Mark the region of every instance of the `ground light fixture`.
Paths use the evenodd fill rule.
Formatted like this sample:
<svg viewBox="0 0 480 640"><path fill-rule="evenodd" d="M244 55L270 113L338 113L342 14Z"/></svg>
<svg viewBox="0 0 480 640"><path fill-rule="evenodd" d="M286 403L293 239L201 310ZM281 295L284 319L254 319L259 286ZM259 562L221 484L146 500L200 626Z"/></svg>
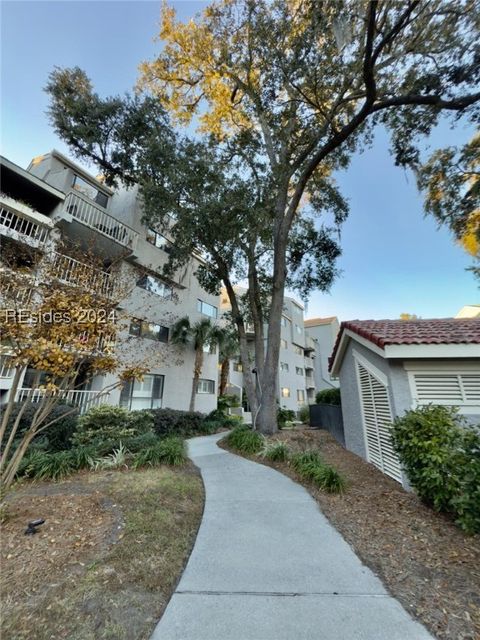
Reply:
<svg viewBox="0 0 480 640"><path fill-rule="evenodd" d="M46 520L39 518L28 523L27 528L25 531L25 535L33 535L37 533L37 527L44 524Z"/></svg>

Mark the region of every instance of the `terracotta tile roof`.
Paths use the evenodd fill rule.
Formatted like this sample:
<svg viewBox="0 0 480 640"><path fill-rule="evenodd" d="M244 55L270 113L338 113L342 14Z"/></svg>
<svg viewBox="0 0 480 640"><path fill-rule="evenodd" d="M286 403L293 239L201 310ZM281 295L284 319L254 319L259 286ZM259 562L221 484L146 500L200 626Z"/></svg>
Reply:
<svg viewBox="0 0 480 640"><path fill-rule="evenodd" d="M445 319L386 320L357 320L342 322L332 354L329 360L329 368L332 367L344 330L349 330L378 346L382 348L387 345L434 344L480 344L480 318L447 318Z"/></svg>
<svg viewBox="0 0 480 640"><path fill-rule="evenodd" d="M306 319L304 322L305 327L311 327L321 325L330 324L334 321L338 319L334 316L332 317Z"/></svg>

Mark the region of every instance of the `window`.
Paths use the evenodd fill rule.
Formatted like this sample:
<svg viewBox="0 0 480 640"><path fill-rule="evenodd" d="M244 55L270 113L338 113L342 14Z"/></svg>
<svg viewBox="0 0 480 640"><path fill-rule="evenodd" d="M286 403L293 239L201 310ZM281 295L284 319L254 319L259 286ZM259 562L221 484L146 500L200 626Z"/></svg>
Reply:
<svg viewBox="0 0 480 640"><path fill-rule="evenodd" d="M204 315L214 318L217 318L217 314L218 312L217 307L216 307L205 302L199 299L197 301L197 310Z"/></svg>
<svg viewBox="0 0 480 640"><path fill-rule="evenodd" d="M284 316L282 316L281 319L281 326L286 327L288 327L290 323L290 320Z"/></svg>
<svg viewBox="0 0 480 640"><path fill-rule="evenodd" d="M293 349L295 354L303 356L304 354L304 350L300 347L294 345Z"/></svg>
<svg viewBox="0 0 480 640"><path fill-rule="evenodd" d="M304 371L303 368L299 367L296 367L296 374L299 375L303 376L304 375Z"/></svg>
<svg viewBox="0 0 480 640"><path fill-rule="evenodd" d="M101 207L106 208L108 203L108 196L102 192L94 185L88 182L79 176L78 175L74 175L72 186L73 189L81 193L101 206Z"/></svg>
<svg viewBox="0 0 480 640"><path fill-rule="evenodd" d="M166 252L170 253L172 249L172 243L166 238L161 234L157 232L152 228L148 228L146 238L147 241L152 244L158 248L160 248Z"/></svg>
<svg viewBox="0 0 480 640"><path fill-rule="evenodd" d="M129 334L135 336L155 340L166 343L168 342L169 334L169 328L161 325L136 319L132 319L130 325Z"/></svg>
<svg viewBox="0 0 480 640"><path fill-rule="evenodd" d="M144 376L142 381L136 380L125 383L120 396L120 406L133 410L160 408L162 404L163 391L164 385L164 375L153 375L149 374Z"/></svg>
<svg viewBox="0 0 480 640"><path fill-rule="evenodd" d="M215 385L214 380L203 379L199 379L198 382L197 389L197 393L200 394L214 394L215 392Z"/></svg>
<svg viewBox="0 0 480 640"><path fill-rule="evenodd" d="M287 340L283 339L281 339L281 347L282 347L287 350L288 346Z"/></svg>
<svg viewBox="0 0 480 640"><path fill-rule="evenodd" d="M289 367L288 363L282 362L280 362L280 367L281 371L289 372Z"/></svg>
<svg viewBox="0 0 480 640"><path fill-rule="evenodd" d="M302 329L299 325L295 324L295 330L298 335L301 335L302 333Z"/></svg>
<svg viewBox="0 0 480 640"><path fill-rule="evenodd" d="M303 403L305 402L305 391L303 390L297 390L297 401Z"/></svg>
<svg viewBox="0 0 480 640"><path fill-rule="evenodd" d="M233 370L237 372L243 372L243 367L241 363L242 362L236 361L233 364Z"/></svg>
<svg viewBox="0 0 480 640"><path fill-rule="evenodd" d="M172 298L173 294L172 288L165 283L159 279L149 275L145 275L140 278L137 282L137 286L138 286L154 294L168 299Z"/></svg>
<svg viewBox="0 0 480 640"><path fill-rule="evenodd" d="M281 390L281 396L284 398L289 398L290 396L290 389L286 387L283 387Z"/></svg>

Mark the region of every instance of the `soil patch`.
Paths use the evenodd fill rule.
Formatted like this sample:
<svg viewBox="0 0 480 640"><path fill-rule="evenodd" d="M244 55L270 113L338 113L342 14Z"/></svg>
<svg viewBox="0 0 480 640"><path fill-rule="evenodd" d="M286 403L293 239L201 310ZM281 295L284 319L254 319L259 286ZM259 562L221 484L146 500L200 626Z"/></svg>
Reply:
<svg viewBox="0 0 480 640"><path fill-rule="evenodd" d="M196 469L190 463L180 468L156 468L139 471L84 473L58 483L26 483L10 494L7 522L2 525L1 549L2 559L2 637L22 640L33 637L39 640L73 639L78 640L138 640L149 638L165 607L180 577L194 542L203 511L203 485ZM42 517L46 521L33 536L24 535L27 522Z"/></svg>

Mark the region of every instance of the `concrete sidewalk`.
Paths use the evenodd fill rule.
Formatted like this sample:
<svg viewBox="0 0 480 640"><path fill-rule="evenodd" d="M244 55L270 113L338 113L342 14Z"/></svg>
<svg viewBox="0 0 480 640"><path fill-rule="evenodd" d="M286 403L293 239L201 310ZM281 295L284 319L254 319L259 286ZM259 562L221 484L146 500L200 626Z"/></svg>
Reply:
<svg viewBox="0 0 480 640"><path fill-rule="evenodd" d="M217 447L216 442L223 434L189 440L189 455L201 471L206 491L205 511L194 549L175 593L153 635L153 640L432 640L432 636L408 615L398 602L388 594L379 579L362 564L351 548L323 516L314 500L303 488L275 470L231 454Z"/></svg>

